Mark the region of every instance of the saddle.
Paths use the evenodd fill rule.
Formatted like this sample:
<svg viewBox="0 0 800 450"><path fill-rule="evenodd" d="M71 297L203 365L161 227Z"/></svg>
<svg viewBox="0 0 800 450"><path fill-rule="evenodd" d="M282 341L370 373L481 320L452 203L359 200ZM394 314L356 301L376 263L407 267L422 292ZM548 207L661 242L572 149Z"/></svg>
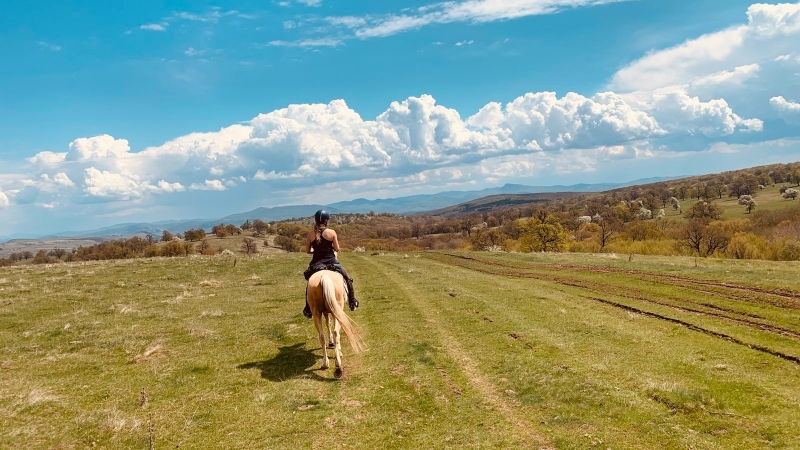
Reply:
<svg viewBox="0 0 800 450"><path fill-rule="evenodd" d="M341 265L339 264L333 264L315 263L307 268L303 273L306 280L309 280L312 275L317 272L324 270L328 270L336 272L341 274L341 269L340 271Z"/></svg>

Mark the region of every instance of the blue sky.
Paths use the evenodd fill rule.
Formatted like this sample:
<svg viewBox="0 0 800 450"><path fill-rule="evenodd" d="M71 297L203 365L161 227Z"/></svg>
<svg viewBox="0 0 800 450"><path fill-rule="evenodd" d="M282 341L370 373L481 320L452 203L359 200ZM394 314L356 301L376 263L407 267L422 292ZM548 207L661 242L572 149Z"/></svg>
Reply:
<svg viewBox="0 0 800 450"><path fill-rule="evenodd" d="M540 185L629 180L646 177L697 174L800 159L800 5L731 0L666 1L550 0L470 0L442 3L419 1L374 2L319 0L204 2L161 1L126 3L67 1L0 6L0 172L0 236L97 227L114 223L195 217L216 217L257 207L481 188L509 182Z"/></svg>

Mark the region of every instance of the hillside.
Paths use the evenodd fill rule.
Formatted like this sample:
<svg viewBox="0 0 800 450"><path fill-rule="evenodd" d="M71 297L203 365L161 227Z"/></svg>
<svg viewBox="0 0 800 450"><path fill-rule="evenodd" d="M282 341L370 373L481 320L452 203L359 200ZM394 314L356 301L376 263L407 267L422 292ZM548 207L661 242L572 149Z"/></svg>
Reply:
<svg viewBox="0 0 800 450"><path fill-rule="evenodd" d="M425 215L436 217L450 218L495 211L523 205L545 204L551 202L556 202L560 200L579 197L585 195L577 192L555 192L553 193L517 194L505 194L493 195L466 202L456 205L432 211L426 212Z"/></svg>

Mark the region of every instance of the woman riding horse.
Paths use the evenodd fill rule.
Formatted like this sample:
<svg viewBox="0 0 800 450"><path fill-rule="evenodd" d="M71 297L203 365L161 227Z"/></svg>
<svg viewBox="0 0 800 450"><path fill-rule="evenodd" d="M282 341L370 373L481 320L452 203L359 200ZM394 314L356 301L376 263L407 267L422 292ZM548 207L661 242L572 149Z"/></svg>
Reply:
<svg viewBox="0 0 800 450"><path fill-rule="evenodd" d="M313 272L317 270L326 268L337 271L342 275L347 285L349 308L353 311L359 306L359 302L355 297L352 280L336 258L336 254L339 250L338 236L334 230L327 228L328 222L331 217L329 213L324 210L320 210L315 213L315 224L313 230L309 231L306 242L306 251L313 255L309 268L306 272L307 280ZM312 314L307 299L303 313L307 318L311 318Z"/></svg>

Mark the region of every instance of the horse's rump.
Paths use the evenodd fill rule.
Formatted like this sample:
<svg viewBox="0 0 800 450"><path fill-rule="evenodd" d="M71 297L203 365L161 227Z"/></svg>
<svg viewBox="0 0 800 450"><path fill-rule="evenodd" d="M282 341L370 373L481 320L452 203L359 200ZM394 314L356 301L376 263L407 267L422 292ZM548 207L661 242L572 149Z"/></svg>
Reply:
<svg viewBox="0 0 800 450"><path fill-rule="evenodd" d="M307 292L307 300L313 315L331 314L337 322L338 321L346 335L354 351L358 353L364 349L364 345L354 323L346 313L344 309L345 299L347 294L343 276L337 272L324 270L315 273L309 278Z"/></svg>

